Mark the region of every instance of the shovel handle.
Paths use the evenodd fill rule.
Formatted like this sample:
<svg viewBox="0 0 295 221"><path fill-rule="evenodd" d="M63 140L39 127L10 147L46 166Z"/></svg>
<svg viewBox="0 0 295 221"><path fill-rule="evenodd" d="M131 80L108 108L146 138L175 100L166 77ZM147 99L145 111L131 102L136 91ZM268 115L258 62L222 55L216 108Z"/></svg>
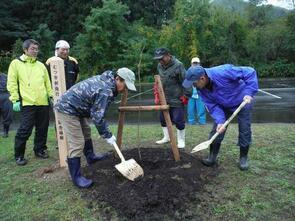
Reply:
<svg viewBox="0 0 295 221"><path fill-rule="evenodd" d="M226 127L232 120L240 111L248 102L247 101L243 101L239 106L233 113L230 117L223 125L223 127ZM217 132L211 137L210 141L210 145L220 133L218 132Z"/></svg>
<svg viewBox="0 0 295 221"><path fill-rule="evenodd" d="M120 150L116 142L114 142L113 145L122 162L126 160L125 159Z"/></svg>

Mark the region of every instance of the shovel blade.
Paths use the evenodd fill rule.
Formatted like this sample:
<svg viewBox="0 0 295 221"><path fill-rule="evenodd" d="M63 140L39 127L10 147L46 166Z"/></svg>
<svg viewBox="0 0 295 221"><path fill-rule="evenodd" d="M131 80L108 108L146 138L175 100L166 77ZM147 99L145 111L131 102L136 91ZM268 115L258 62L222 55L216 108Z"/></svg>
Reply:
<svg viewBox="0 0 295 221"><path fill-rule="evenodd" d="M123 161L119 164L115 165L115 167L123 176L132 181L133 181L137 178L144 175L144 173L142 168L134 159L130 159L126 161Z"/></svg>
<svg viewBox="0 0 295 221"><path fill-rule="evenodd" d="M207 149L210 145L211 144L210 140L203 142L200 144L196 146L192 149L191 153L194 153L204 149Z"/></svg>

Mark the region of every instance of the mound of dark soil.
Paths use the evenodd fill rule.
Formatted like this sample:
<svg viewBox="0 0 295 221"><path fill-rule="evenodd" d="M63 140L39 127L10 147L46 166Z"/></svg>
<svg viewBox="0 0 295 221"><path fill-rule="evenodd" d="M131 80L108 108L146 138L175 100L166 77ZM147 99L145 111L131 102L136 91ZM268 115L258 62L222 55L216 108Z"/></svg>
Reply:
<svg viewBox="0 0 295 221"><path fill-rule="evenodd" d="M127 180L115 169L114 165L121 162L112 156L89 167L84 168L83 173L94 181L94 186L88 190L83 192L87 198L100 203L105 203L116 210L122 219L131 220L163 220L162 217L175 217L185 211L186 205L191 204L197 205L199 201L198 196L198 192L202 191L203 186L211 177L216 175L217 170L205 167L201 164L200 159L181 151L181 161L177 162L174 161L171 149L149 148L141 148L141 160L139 157L137 148L122 152L126 159L133 158L141 165L144 171L144 177L134 182Z"/></svg>

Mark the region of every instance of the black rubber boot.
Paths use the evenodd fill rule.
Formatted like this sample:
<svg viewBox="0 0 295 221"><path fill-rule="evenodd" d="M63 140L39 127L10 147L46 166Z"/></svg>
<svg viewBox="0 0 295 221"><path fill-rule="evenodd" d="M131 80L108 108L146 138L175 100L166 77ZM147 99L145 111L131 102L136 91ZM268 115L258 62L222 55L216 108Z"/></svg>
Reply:
<svg viewBox="0 0 295 221"><path fill-rule="evenodd" d="M48 152L47 154L44 150L40 150L42 151L37 151L35 152L35 156L42 159L46 159L49 158Z"/></svg>
<svg viewBox="0 0 295 221"><path fill-rule="evenodd" d="M3 138L7 138L8 137L9 129L9 125L4 125L3 130Z"/></svg>
<svg viewBox="0 0 295 221"><path fill-rule="evenodd" d="M249 166L248 157L249 146L247 147L240 147L240 153L239 166L240 170L245 171L243 170L248 170Z"/></svg>
<svg viewBox="0 0 295 221"><path fill-rule="evenodd" d="M27 160L22 156L20 157L18 157L14 160L16 160L16 164L20 166L23 166L27 164Z"/></svg>
<svg viewBox="0 0 295 221"><path fill-rule="evenodd" d="M71 177L73 182L77 187L82 188L86 188L90 187L93 183L93 181L82 176L81 174L81 170L80 157L75 157L73 158L68 158L68 166Z"/></svg>
<svg viewBox="0 0 295 221"><path fill-rule="evenodd" d="M210 167L216 164L217 162L217 158L221 144L219 143L212 143L210 146L210 152L208 157L202 160L202 163L206 166Z"/></svg>
<svg viewBox="0 0 295 221"><path fill-rule="evenodd" d="M95 154L93 148L93 144L92 139L88 139L90 140L86 140L85 143L84 147L83 152L86 158L88 164L90 165L96 162L97 161L101 160L105 158L110 154L106 153Z"/></svg>
<svg viewBox="0 0 295 221"><path fill-rule="evenodd" d="M23 166L27 164L27 160L24 157L25 153L26 143L18 143L16 139L15 144L15 156L16 164L20 166Z"/></svg>
<svg viewBox="0 0 295 221"><path fill-rule="evenodd" d="M24 165L28 162L27 161L28 160L25 160L24 155L25 155L26 143L19 143L16 139L15 142L15 160L19 162L15 162L19 165ZM26 161L26 162L24 163L23 159L24 160ZM20 162L22 163L17 163Z"/></svg>

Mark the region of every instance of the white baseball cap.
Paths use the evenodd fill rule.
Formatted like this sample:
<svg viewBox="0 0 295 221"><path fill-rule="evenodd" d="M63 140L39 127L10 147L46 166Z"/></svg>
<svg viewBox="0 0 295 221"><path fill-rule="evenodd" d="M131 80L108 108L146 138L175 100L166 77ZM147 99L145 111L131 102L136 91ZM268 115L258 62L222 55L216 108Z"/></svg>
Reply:
<svg viewBox="0 0 295 221"><path fill-rule="evenodd" d="M194 63L200 63L200 59L197 57L193 57L191 60L191 64Z"/></svg>
<svg viewBox="0 0 295 221"><path fill-rule="evenodd" d="M56 50L58 48L65 48L69 49L70 47L69 43L67 41L63 40L58 40L60 41L57 41L55 46Z"/></svg>
<svg viewBox="0 0 295 221"><path fill-rule="evenodd" d="M129 69L125 67L118 69L117 74L119 76L123 79L124 79L126 85L129 90L136 91L136 88L134 84L135 80L135 76L134 72Z"/></svg>

